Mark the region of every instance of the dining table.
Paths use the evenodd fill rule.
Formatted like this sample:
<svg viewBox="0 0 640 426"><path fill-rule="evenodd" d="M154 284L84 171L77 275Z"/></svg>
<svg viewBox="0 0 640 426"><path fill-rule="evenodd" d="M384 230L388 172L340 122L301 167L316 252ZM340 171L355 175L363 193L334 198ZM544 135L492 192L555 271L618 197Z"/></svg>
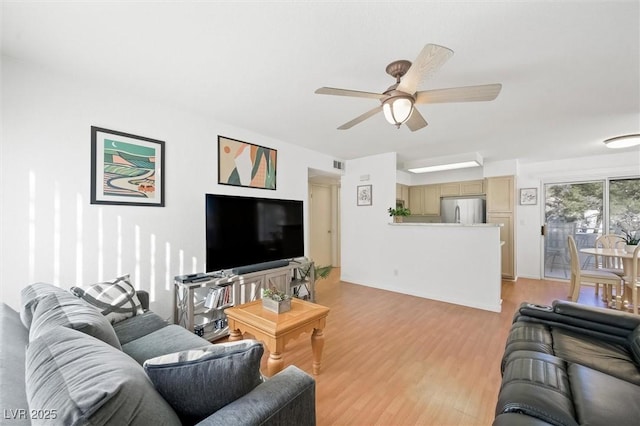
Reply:
<svg viewBox="0 0 640 426"><path fill-rule="evenodd" d="M628 251L624 248L605 248L600 247L596 248L582 248L579 250L581 253L598 256L619 258L622 262L624 276L630 279L632 272L634 253ZM617 309L622 309L623 305L622 295L618 290L616 293L616 301L615 301ZM638 266L640 271L640 261L638 261Z"/></svg>

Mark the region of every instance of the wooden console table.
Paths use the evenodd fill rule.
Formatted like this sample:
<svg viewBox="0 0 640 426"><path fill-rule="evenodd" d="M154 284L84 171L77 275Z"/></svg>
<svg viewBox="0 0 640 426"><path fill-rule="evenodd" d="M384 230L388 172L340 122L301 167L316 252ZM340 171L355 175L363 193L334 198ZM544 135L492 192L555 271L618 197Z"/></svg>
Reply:
<svg viewBox="0 0 640 426"><path fill-rule="evenodd" d="M283 368L284 362L282 354L288 341L297 337L303 332L311 332L311 342L313 357L313 374L319 374L324 340L323 330L325 326L329 308L316 304L293 298L291 302L291 310L280 315L263 308L261 300L229 308L224 311L227 316L230 333L229 341L241 340L245 332L252 334L258 340L262 340L270 353L267 363L268 376L273 376Z"/></svg>

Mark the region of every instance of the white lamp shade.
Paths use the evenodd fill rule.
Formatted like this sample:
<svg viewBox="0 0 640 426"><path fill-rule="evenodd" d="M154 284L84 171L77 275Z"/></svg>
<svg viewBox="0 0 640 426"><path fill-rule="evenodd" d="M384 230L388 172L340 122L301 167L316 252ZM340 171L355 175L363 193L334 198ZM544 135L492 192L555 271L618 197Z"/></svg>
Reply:
<svg viewBox="0 0 640 426"><path fill-rule="evenodd" d="M406 98L399 97L388 101L383 104L383 112L387 121L392 124L399 125L405 122L410 116L413 108L413 104L410 99Z"/></svg>

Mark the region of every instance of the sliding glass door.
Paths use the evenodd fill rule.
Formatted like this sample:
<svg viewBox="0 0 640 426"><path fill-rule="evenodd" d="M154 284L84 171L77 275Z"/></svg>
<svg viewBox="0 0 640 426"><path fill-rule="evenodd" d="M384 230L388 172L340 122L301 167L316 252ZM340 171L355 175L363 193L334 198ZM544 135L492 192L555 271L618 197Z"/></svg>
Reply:
<svg viewBox="0 0 640 426"><path fill-rule="evenodd" d="M544 188L545 198L544 276L548 278L568 279L570 275L570 258L568 250L567 239L570 234L574 237L578 248L594 246L596 239L603 231L605 181L594 181L590 182L546 184ZM581 255L580 259L581 265L585 265L590 261L586 255Z"/></svg>
<svg viewBox="0 0 640 426"><path fill-rule="evenodd" d="M544 185L545 203L544 254L544 277L549 278L570 279L570 259L567 244L567 235L574 235L578 249L585 247L594 247L597 236L608 233L621 234L626 231L640 230L640 178L620 178L583 182L561 183L549 183ZM579 258L581 269L590 269L595 267L593 257L580 253Z"/></svg>
<svg viewBox="0 0 640 426"><path fill-rule="evenodd" d="M611 233L622 234L624 231L629 232L637 231L640 235L640 178L634 178L632 179L612 179L609 183L609 228Z"/></svg>

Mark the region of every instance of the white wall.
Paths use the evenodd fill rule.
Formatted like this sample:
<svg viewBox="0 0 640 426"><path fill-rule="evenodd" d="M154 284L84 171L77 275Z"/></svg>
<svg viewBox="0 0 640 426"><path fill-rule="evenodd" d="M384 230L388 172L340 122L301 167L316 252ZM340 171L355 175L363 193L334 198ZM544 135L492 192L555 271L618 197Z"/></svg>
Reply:
<svg viewBox="0 0 640 426"><path fill-rule="evenodd" d="M152 308L166 318L171 315L172 297L171 286L174 275L204 270L205 254L204 193L217 193L304 200L306 206L308 168L332 171L332 157L218 122L213 119L95 84L69 79L35 66L2 57L2 100L1 215L0 298L14 308L18 307L20 289L35 281L50 282L65 288L75 285L85 285L129 272L136 286L151 292ZM92 125L165 141L165 186L166 208L99 205L90 205L90 129ZM217 185L217 135L221 135L278 149L277 191L273 191Z"/></svg>
<svg viewBox="0 0 640 426"><path fill-rule="evenodd" d="M396 194L396 154L391 152L383 154L346 161L346 171L341 180L341 257L342 263L341 276L343 280L358 283L377 283L381 278L381 268L385 263L386 242L385 237L388 230L387 224L391 221L387 209L395 206ZM357 185L372 185L372 206L356 206ZM363 175L369 175L369 181L360 180Z"/></svg>
<svg viewBox="0 0 640 426"><path fill-rule="evenodd" d="M341 277L345 281L377 288L494 311L500 311L500 260L499 229L495 227L434 226L392 225L387 209L395 205L396 153L388 153L348 161L341 185L342 225L342 262ZM372 206L356 206L357 185L372 184ZM360 181L363 175L369 175L369 181ZM465 272L460 272L460 264L465 264Z"/></svg>

